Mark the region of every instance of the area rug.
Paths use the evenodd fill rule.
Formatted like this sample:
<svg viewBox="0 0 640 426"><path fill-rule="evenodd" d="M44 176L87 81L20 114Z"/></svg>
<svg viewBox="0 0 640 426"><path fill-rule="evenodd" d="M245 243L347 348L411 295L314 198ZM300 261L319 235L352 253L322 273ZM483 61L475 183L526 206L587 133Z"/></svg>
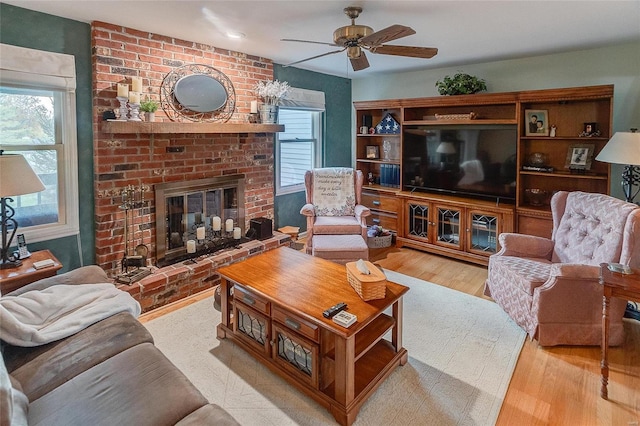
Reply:
<svg viewBox="0 0 640 426"><path fill-rule="evenodd" d="M396 369L362 407L354 425L402 425L417 424L440 425L491 425L495 423L526 335L495 303L391 271L385 270L388 279L410 287L404 298L404 324L403 343L409 354L408 364ZM223 407L243 425L329 425L337 423L326 410L278 377L229 340L219 341L216 337L216 326L220 321L220 312L214 310L212 296L146 323L159 349L183 371L208 400Z"/></svg>

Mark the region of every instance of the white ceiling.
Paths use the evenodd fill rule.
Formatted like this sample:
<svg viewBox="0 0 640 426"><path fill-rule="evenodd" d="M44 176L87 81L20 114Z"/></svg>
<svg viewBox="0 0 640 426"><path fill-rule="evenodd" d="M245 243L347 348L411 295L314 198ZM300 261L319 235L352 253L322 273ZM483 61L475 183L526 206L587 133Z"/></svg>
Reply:
<svg viewBox="0 0 640 426"><path fill-rule="evenodd" d="M439 53L432 59L407 58L367 53L371 68L355 72L351 68L345 52L339 53L296 65L300 68L350 78L357 78L377 73L426 69L515 58L591 48L640 39L640 0L620 1L401 1L394 0L344 1L303 1L299 0L279 1L260 0L256 1L182 1L50 0L46 1L10 0L5 3L89 23L96 20L272 59L276 63L285 64L334 50L333 46L279 41L283 38L310 40L331 43L334 29L351 23L342 10L348 6L361 6L364 10L356 22L379 30L395 23L412 27L418 33L389 43L413 46L438 47ZM232 41L224 35L229 30L245 33L246 38Z"/></svg>

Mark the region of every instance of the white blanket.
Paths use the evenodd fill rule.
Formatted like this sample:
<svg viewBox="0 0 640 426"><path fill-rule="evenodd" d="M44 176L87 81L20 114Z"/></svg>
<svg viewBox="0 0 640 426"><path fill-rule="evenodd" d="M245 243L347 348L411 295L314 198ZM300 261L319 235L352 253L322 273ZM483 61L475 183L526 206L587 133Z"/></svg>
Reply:
<svg viewBox="0 0 640 426"><path fill-rule="evenodd" d="M117 289L113 284L105 283L103 284L55 285L43 290L30 291L17 296L1 296L0 301L0 338L10 344L25 347L38 346L67 337L101 320L120 312L129 312L136 317L141 313L140 304L127 293Z"/></svg>

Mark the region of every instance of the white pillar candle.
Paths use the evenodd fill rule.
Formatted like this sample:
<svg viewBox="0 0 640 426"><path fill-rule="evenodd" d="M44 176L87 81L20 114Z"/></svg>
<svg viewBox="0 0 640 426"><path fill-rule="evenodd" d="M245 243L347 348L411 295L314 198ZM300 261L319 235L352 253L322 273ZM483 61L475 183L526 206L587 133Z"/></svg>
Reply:
<svg viewBox="0 0 640 426"><path fill-rule="evenodd" d="M239 240L241 237L241 228L239 227L234 227L233 232L233 238L237 240Z"/></svg>
<svg viewBox="0 0 640 426"><path fill-rule="evenodd" d="M187 243L187 253L192 254L196 252L196 244L195 240L188 240Z"/></svg>
<svg viewBox="0 0 640 426"><path fill-rule="evenodd" d="M134 92L138 92L138 93L142 92L142 77L132 77L132 85L131 83L132 91Z"/></svg>
<svg viewBox="0 0 640 426"><path fill-rule="evenodd" d="M221 218L217 216L213 216L211 220L212 222L212 229L215 231L220 231L221 229Z"/></svg>
<svg viewBox="0 0 640 426"><path fill-rule="evenodd" d="M128 95L130 104L131 103L138 104L140 103L140 93L138 92L130 91Z"/></svg>
<svg viewBox="0 0 640 426"><path fill-rule="evenodd" d="M250 112L253 113L257 113L258 111L258 104L257 100L253 100L252 102L251 100L251 108Z"/></svg>
<svg viewBox="0 0 640 426"><path fill-rule="evenodd" d="M205 227L198 227L196 231L197 235L197 239L200 240L204 240L205 238Z"/></svg>
<svg viewBox="0 0 640 426"><path fill-rule="evenodd" d="M129 90L128 89L128 84L119 83L117 86L117 96L120 97L128 97Z"/></svg>
<svg viewBox="0 0 640 426"><path fill-rule="evenodd" d="M227 219L225 222L225 231L228 232L232 232L234 227L234 224L232 219Z"/></svg>

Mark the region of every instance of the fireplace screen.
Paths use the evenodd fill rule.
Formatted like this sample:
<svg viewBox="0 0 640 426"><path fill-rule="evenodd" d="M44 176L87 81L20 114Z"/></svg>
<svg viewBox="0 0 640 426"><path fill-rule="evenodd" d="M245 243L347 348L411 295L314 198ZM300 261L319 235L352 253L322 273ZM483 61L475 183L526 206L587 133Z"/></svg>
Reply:
<svg viewBox="0 0 640 426"><path fill-rule="evenodd" d="M155 189L156 201L156 241L158 266L163 266L183 260L194 254L216 251L213 249L234 244L244 233L244 175L229 176L183 182L175 182L156 185Z"/></svg>

